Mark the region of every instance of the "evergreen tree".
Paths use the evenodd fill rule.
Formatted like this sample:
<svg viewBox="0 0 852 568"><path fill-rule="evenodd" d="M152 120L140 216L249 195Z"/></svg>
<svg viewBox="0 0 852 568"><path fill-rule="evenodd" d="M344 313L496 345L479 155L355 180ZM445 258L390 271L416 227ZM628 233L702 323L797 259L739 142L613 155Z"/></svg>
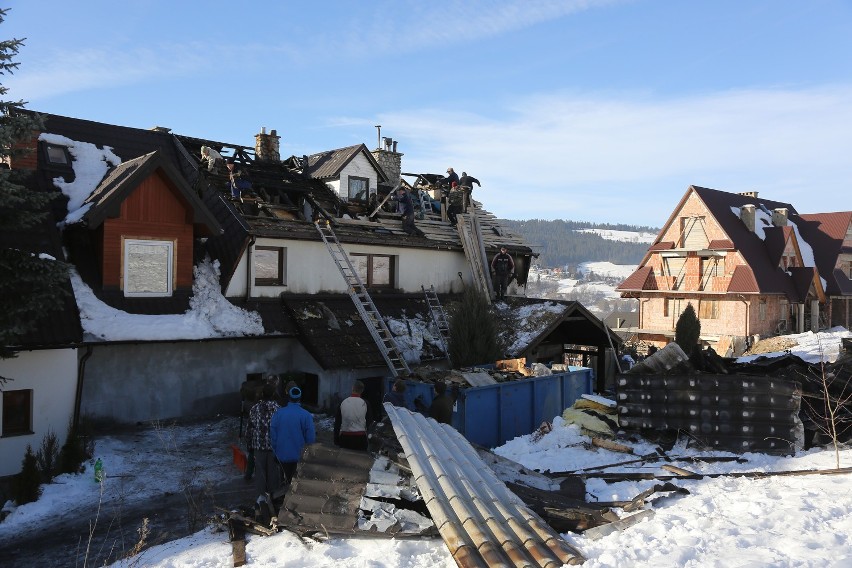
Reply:
<svg viewBox="0 0 852 568"><path fill-rule="evenodd" d="M461 303L456 309L452 316L450 323L450 336L449 343L450 357L455 368L493 362L500 356L497 341L497 329L495 320L484 297L474 287L467 287L464 292Z"/></svg>
<svg viewBox="0 0 852 568"><path fill-rule="evenodd" d="M681 348L687 356L691 356L698 345L700 335L701 325L699 320L691 303L688 303L686 307L677 320L675 330L675 341Z"/></svg>
<svg viewBox="0 0 852 568"><path fill-rule="evenodd" d="M11 349L23 335L33 330L40 319L62 306L63 298L67 291L63 284L67 279L67 265L44 254L45 250L38 250L37 230L50 221L49 204L56 194L31 190L22 185L23 175L20 171L0 166L0 359L16 356ZM0 83L0 162L7 164L25 153L21 143L30 140L34 131L44 128L38 115L22 112L25 102L5 100L9 89ZM20 64L13 61L23 43L22 39L0 40L0 75L12 74ZM0 9L0 24L4 21L8 9Z"/></svg>
<svg viewBox="0 0 852 568"><path fill-rule="evenodd" d="M37 458L29 444L22 462L22 470L13 478L13 498L18 506L38 500L41 493L41 474L38 467Z"/></svg>

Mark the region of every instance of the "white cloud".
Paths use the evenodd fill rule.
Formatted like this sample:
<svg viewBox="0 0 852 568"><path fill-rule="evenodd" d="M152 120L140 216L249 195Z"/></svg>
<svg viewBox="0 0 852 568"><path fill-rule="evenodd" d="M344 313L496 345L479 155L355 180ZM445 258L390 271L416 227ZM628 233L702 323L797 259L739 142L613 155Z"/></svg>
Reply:
<svg viewBox="0 0 852 568"><path fill-rule="evenodd" d="M447 165L470 172L484 182L480 197L489 199L486 207L503 217L522 218L527 194L534 193L539 203L529 204L540 213L542 198L550 201L552 217L561 217L567 208L592 212L613 207L610 196L640 212L644 201L655 209L651 223L661 224L690 183L732 191L758 189L768 198L790 202L802 212L852 209L852 198L847 190L852 176L852 164L847 155L852 143L852 85L839 85L805 89L752 89L657 100L646 94L600 95L566 92L534 94L503 105L506 113L499 118L429 109L415 109L379 115L380 124L390 125L406 156L404 171L441 172ZM574 215L572 219L608 220L600 217ZM620 220L628 222L632 215L624 213ZM657 199L663 193L669 194L665 201Z"/></svg>

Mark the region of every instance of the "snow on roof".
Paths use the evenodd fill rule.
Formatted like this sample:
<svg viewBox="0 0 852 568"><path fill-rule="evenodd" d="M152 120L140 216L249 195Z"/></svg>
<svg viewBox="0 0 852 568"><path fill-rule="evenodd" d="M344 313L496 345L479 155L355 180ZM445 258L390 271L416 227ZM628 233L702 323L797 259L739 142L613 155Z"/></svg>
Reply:
<svg viewBox="0 0 852 568"><path fill-rule="evenodd" d="M815 259L812 247L804 238L801 234L797 225L793 219L788 219L788 223L795 232L797 242L804 266L814 268L816 267ZM772 214L763 206L755 209L755 228L754 233L762 240L766 240L766 229L774 226L772 222ZM737 217L741 217L741 208L732 206L730 209ZM826 280L821 275L820 278L823 289L826 287Z"/></svg>
<svg viewBox="0 0 852 568"><path fill-rule="evenodd" d="M72 158L72 166L75 175L73 182L66 182L62 176L53 179L53 184L65 194L69 199L67 207L68 213L64 221L65 224L71 224L79 221L92 205L83 205L85 201L95 190L110 168L119 165L123 160L114 154L111 147L106 146L102 149L91 143L75 141L64 136L48 133L42 133L39 137L40 141L66 147Z"/></svg>
<svg viewBox="0 0 852 568"><path fill-rule="evenodd" d="M134 340L143 341L197 339L262 335L264 330L260 315L233 305L221 293L219 282L219 263L208 258L194 268L193 296L190 301L190 309L183 314L150 315L146 314L132 314L115 309L102 302L84 282L77 272L72 269L71 278L84 332L103 340L114 341L125 341Z"/></svg>

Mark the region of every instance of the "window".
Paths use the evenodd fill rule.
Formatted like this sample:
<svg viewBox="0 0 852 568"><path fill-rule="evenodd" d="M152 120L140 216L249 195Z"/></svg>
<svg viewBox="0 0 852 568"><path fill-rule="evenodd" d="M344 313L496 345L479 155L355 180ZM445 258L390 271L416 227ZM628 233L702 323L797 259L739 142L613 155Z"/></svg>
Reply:
<svg viewBox="0 0 852 568"><path fill-rule="evenodd" d="M683 308L685 310L684 299L680 298L666 298L664 301L664 317L670 317L678 318L682 312Z"/></svg>
<svg viewBox="0 0 852 568"><path fill-rule="evenodd" d="M348 179L348 197L351 199L367 201L369 197L369 178L355 177L350 176Z"/></svg>
<svg viewBox="0 0 852 568"><path fill-rule="evenodd" d="M686 261L686 257L666 257L663 259L664 263L664 272L666 276L673 277L673 280L671 289L674 290L678 289L682 285L685 275Z"/></svg>
<svg viewBox="0 0 852 568"><path fill-rule="evenodd" d="M721 273L719 265L719 259L715 257L700 257L701 269L701 285L699 289L704 290L712 290L713 279Z"/></svg>
<svg viewBox="0 0 852 568"><path fill-rule="evenodd" d="M17 390L3 391L2 436L12 436L28 434L32 434L32 398L33 392L30 388L26 390Z"/></svg>
<svg viewBox="0 0 852 568"><path fill-rule="evenodd" d="M66 147L53 144L46 144L45 149L47 160L50 164L61 165L69 165L71 162L70 156Z"/></svg>
<svg viewBox="0 0 852 568"><path fill-rule="evenodd" d="M718 319L719 315L719 301L715 300L701 300L699 303L699 319Z"/></svg>
<svg viewBox="0 0 852 568"><path fill-rule="evenodd" d="M174 241L168 241L125 239L123 250L123 280L124 296L129 297L158 297L171 296L173 288Z"/></svg>
<svg viewBox="0 0 852 568"><path fill-rule="evenodd" d="M394 280L395 257L387 255L353 254L350 257L353 267L358 274L365 286L375 288L393 288L395 283Z"/></svg>
<svg viewBox="0 0 852 568"><path fill-rule="evenodd" d="M759 321L765 321L767 316L767 302L765 298L760 298L758 307L759 317Z"/></svg>
<svg viewBox="0 0 852 568"><path fill-rule="evenodd" d="M705 222L704 217L686 217L681 219L682 247L689 250L698 250L707 248L709 242L704 227Z"/></svg>
<svg viewBox="0 0 852 568"><path fill-rule="evenodd" d="M256 286L281 286L286 285L286 249L282 247L258 246L254 248L253 260L254 278Z"/></svg>

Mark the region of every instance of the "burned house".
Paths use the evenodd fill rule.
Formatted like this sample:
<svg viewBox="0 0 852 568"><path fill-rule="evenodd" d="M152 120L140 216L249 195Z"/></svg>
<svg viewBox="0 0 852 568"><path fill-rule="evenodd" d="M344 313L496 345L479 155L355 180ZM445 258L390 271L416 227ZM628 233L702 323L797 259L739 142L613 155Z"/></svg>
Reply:
<svg viewBox="0 0 852 568"><path fill-rule="evenodd" d="M167 128L136 129L49 114L43 115L44 129L26 142L33 152L9 165L28 174L26 183L33 191L53 192L60 197L53 221L42 229L60 241L82 284L89 288L98 301L123 313L158 317L184 315L191 303L200 268L207 262L218 274L218 290L230 304L256 314L258 326L249 332L214 333L205 337L137 339L130 330L120 338L86 333L81 338L72 334L62 343L73 351L75 370L61 378L64 404L79 415L124 423L236 410L234 396L243 381L269 373L285 374L303 385L306 403L322 409L349 392L353 380L377 384L390 372L385 353L379 347L350 291L352 287L334 255L341 251L369 294L375 312L387 321L406 363L446 364L423 290L432 290L437 296L459 293L466 285L477 285L464 231L452 226L437 211L423 211L416 222L422 234L406 235L392 201L385 199L392 182L400 184L400 155L395 144L369 153L362 144L344 158L339 150L328 153L337 165L329 170L322 169L318 156L281 158L277 132L258 132L254 145L245 146L173 134ZM524 284L533 253L519 236L507 232L492 215L474 202L467 213L476 226L479 263L505 245L515 258L518 284ZM247 175L252 187L233 199L225 164L202 162L202 145L231 161ZM30 392L35 409L62 389L39 388ZM384 207L368 207L368 202L385 201Z"/></svg>

